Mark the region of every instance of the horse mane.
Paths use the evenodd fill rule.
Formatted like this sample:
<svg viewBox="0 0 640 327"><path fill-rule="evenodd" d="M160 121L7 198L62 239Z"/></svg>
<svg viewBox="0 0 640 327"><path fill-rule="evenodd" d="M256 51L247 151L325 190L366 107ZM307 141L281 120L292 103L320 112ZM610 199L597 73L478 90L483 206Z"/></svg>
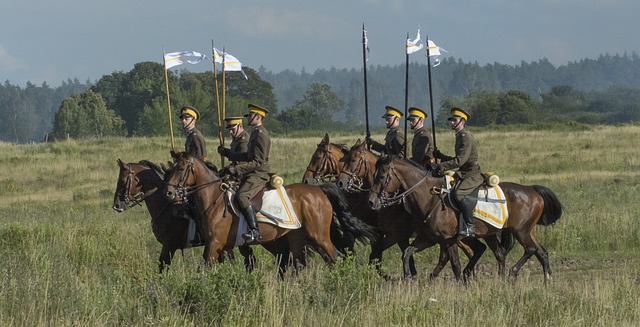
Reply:
<svg viewBox="0 0 640 327"><path fill-rule="evenodd" d="M148 160L143 159L138 162L138 164L143 165L148 167L158 174L161 178L163 178L165 174L165 171L159 166L152 162Z"/></svg>
<svg viewBox="0 0 640 327"><path fill-rule="evenodd" d="M336 147L346 156L349 152L349 148L344 144L330 143L330 145L332 145Z"/></svg>

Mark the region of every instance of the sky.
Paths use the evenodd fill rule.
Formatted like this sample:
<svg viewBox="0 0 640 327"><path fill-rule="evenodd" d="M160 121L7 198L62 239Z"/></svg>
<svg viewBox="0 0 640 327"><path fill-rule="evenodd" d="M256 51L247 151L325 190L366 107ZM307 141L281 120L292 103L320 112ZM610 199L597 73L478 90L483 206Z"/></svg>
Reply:
<svg viewBox="0 0 640 327"><path fill-rule="evenodd" d="M129 72L137 62L148 61L162 62L162 52L197 51L210 57L212 42L240 60L242 65L257 69L262 66L275 73L285 70L313 72L317 69L344 68L362 69L362 25L367 30L370 52L369 65L404 65L406 37L414 38L419 25L422 38L428 37L454 57L469 62L516 65L545 58L557 66L587 58L595 59L600 55L640 52L640 38L635 35L640 29L640 0L538 0L534 1L494 0L453 1L409 0L236 0L227 2L210 0L173 1L161 0L21 0L3 2L0 13L0 82L23 86L29 81L39 86L45 81L55 87L70 78L93 82L116 71ZM213 69L210 59L196 65L185 64L177 68L199 72ZM423 54L413 54L410 60L425 61Z"/></svg>

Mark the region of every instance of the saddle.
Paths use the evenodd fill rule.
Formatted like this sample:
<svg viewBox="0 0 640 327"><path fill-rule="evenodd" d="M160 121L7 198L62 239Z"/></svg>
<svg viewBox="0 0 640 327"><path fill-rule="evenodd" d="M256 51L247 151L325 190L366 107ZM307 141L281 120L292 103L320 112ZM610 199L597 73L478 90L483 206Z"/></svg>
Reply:
<svg viewBox="0 0 640 327"><path fill-rule="evenodd" d="M502 189L499 185L499 177L493 173L482 173L483 178L483 183L474 190L469 196L472 200L477 200L474 210L474 217L483 221L497 228L502 228L506 222L508 215L508 211L506 198ZM446 193L448 193L448 201L456 210L455 202L451 197L452 190L459 180L453 172L449 172L445 174Z"/></svg>

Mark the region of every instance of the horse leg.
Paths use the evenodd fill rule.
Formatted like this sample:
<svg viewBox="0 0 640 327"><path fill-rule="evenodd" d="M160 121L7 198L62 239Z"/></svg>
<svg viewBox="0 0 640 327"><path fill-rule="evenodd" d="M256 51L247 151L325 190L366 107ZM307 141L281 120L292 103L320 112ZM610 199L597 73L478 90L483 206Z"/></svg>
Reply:
<svg viewBox="0 0 640 327"><path fill-rule="evenodd" d="M302 233L298 233L290 232L287 238L289 247L292 257L295 275L299 274L306 266L306 257L304 252L305 238ZM285 263L287 258L281 257L280 266L282 269L282 262L285 261Z"/></svg>
<svg viewBox="0 0 640 327"><path fill-rule="evenodd" d="M171 248L167 245L163 244L159 258L159 273L162 273L166 267L168 267L171 263L172 257L174 256L175 252L178 249L172 248Z"/></svg>
<svg viewBox="0 0 640 327"><path fill-rule="evenodd" d="M244 262L245 270L250 273L252 272L255 266L255 263L256 259L253 250L249 245L243 245L239 247L239 250L241 254L244 258Z"/></svg>
<svg viewBox="0 0 640 327"><path fill-rule="evenodd" d="M379 275L388 280L394 279L390 275L385 273L382 269L382 262L383 252L389 248L394 244L398 243L398 239L394 237L390 234L386 234L371 244L371 253L369 259L369 264L374 266ZM410 265L413 265L412 273L415 277L415 266L413 263L413 257L411 257ZM400 246L403 253L408 246L408 239L404 247Z"/></svg>
<svg viewBox="0 0 640 327"><path fill-rule="evenodd" d="M434 245L432 242L420 236L419 236L404 250L402 260L403 258L403 271L405 279L414 279L416 275L412 275L411 269L410 267L410 263L413 258L413 254L420 251L424 250L424 249Z"/></svg>
<svg viewBox="0 0 640 327"><path fill-rule="evenodd" d="M469 261L465 267L463 271L463 277L465 282L475 275L475 266L482 255L486 250L486 245L485 245L477 239L473 238L469 238L462 241L458 244L465 254L469 259Z"/></svg>
<svg viewBox="0 0 640 327"><path fill-rule="evenodd" d="M545 283L551 279L551 273L548 259L548 255L545 249L541 247L533 236L534 235L521 233L516 235L517 240L523 245L525 252L523 256L519 260L511 269L510 273L510 277L514 282L517 277L519 271L529 258L533 255L537 257L542 266L543 270L544 277Z"/></svg>
<svg viewBox="0 0 640 327"><path fill-rule="evenodd" d="M497 261L498 265L498 274L500 277L504 277L506 268L505 267L506 255L506 251L500 243L496 234L494 234L484 239L487 244L492 251Z"/></svg>
<svg viewBox="0 0 640 327"><path fill-rule="evenodd" d="M411 255L408 259L408 263L410 271L412 275L413 276L417 276L417 272L413 255ZM409 246L409 238L398 241L397 243L402 252Z"/></svg>
<svg viewBox="0 0 640 327"><path fill-rule="evenodd" d="M458 249L456 241L448 243L440 244L445 247L446 251L448 254L451 265L456 281L460 281L461 277L461 267L458 255Z"/></svg>
<svg viewBox="0 0 640 327"><path fill-rule="evenodd" d="M432 280L436 278L449 260L449 257L445 247L441 244L440 245L439 259L436 266L430 274L428 279Z"/></svg>

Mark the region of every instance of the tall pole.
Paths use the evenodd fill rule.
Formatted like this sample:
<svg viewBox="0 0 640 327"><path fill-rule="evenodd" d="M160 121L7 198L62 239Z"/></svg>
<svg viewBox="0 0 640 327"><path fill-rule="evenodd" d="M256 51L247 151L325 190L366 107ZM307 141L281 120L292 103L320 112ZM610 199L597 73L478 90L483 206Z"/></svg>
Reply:
<svg viewBox="0 0 640 327"><path fill-rule="evenodd" d="M409 69L409 55L408 48L405 44L405 53L406 57L405 64L405 85L404 104L404 108L405 110L404 114L406 118L408 114L408 91ZM408 120L404 119L404 138L403 151L406 157L407 151L407 121ZM409 35L407 32L407 36L406 40L408 45Z"/></svg>
<svg viewBox="0 0 640 327"><path fill-rule="evenodd" d="M434 107L433 103L432 80L431 70L430 51L429 39L427 35L426 40L427 63L428 71L428 77L429 97L430 109L432 128L432 132L434 149L437 149L436 143L435 124Z"/></svg>
<svg viewBox="0 0 640 327"><path fill-rule="evenodd" d="M172 126L172 119L170 101L169 89L168 80L168 71L167 69L165 56L166 54L163 47L163 61L165 76L165 86L167 98L167 104L169 121L169 125L171 141L171 150L175 152L175 147L173 131Z"/></svg>
<svg viewBox="0 0 640 327"><path fill-rule="evenodd" d="M367 55L366 55L368 47L368 39L367 39L365 27L363 22L362 35L362 42L363 62L364 84L365 117L366 123L366 137L370 139L371 133L370 135L369 121L368 98L367 73ZM367 142L367 149L370 150L370 146Z"/></svg>
<svg viewBox="0 0 640 327"><path fill-rule="evenodd" d="M223 46L223 51L222 56L223 54L222 65L222 116L226 118L226 81L225 66L226 52L224 47Z"/></svg>
<svg viewBox="0 0 640 327"><path fill-rule="evenodd" d="M224 137L223 132L222 121L224 118L221 114L219 96L219 90L217 78L216 59L216 52L213 39L212 42L212 46L213 68L215 88L216 107L217 111L218 127L218 133L220 146L224 148ZM221 155L221 167L224 167L224 156Z"/></svg>

